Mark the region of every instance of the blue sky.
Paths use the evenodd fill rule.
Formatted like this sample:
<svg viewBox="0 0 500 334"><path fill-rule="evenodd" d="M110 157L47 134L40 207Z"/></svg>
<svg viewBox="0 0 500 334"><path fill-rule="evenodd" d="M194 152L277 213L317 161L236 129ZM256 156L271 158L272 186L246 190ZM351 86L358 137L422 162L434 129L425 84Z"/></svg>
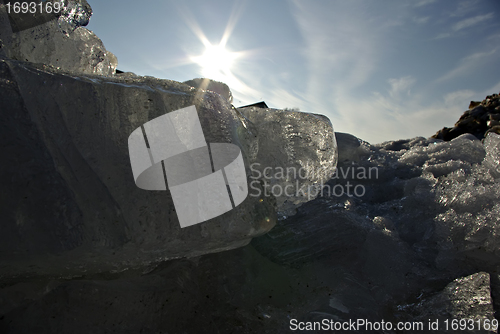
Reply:
<svg viewBox="0 0 500 334"><path fill-rule="evenodd" d="M191 1L147 0L142 2L127 0L88 0L94 12L88 27L102 39L106 48L117 56L120 70L179 81L206 76L228 83L233 93L235 107L263 100L272 108L298 108L303 111L324 114L330 118L336 131L351 133L372 143L418 136L428 137L444 126L452 126L472 100L482 100L487 95L500 92L500 0L470 0L458 1L436 0L404 1L367 0L227 1ZM227 65L220 71L212 71L200 60L209 45L219 45L222 39L226 52L218 60Z"/></svg>

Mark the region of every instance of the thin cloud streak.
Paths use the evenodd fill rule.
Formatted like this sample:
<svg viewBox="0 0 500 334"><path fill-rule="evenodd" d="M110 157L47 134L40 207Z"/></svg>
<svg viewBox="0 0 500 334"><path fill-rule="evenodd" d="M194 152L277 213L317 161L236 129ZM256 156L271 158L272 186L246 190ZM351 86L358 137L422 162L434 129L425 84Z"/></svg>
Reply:
<svg viewBox="0 0 500 334"><path fill-rule="evenodd" d="M436 40L452 37L450 36L453 36L449 33L442 33L438 35L433 39Z"/></svg>
<svg viewBox="0 0 500 334"><path fill-rule="evenodd" d="M367 23L369 17L364 17L361 11L355 16L342 14L356 12L356 6L350 2L338 2L326 9L307 3L296 1L294 11L296 20L307 44L305 46L305 54L308 60L309 77L308 82L308 100L314 101L314 107L319 108L330 114L336 98L358 87L366 82L375 68L377 60L377 43L380 39L370 29Z"/></svg>
<svg viewBox="0 0 500 334"><path fill-rule="evenodd" d="M420 1L413 6L415 7L420 7L428 5L433 3L437 0L422 0Z"/></svg>
<svg viewBox="0 0 500 334"><path fill-rule="evenodd" d="M484 21L492 19L494 15L493 13L489 13L485 15L480 15L460 21L453 25L452 30L456 32L463 29L471 27L480 23Z"/></svg>
<svg viewBox="0 0 500 334"><path fill-rule="evenodd" d="M270 101L272 101L274 105L281 106L284 108L297 108L301 110L308 109L309 103L304 96L298 92L294 91L290 92L287 89L279 88L272 91L270 95Z"/></svg>
<svg viewBox="0 0 500 334"><path fill-rule="evenodd" d="M463 1L460 1L457 6L456 10L453 11L450 15L450 17L462 17L468 15L472 12L476 10L478 6L478 1L476 0L467 0Z"/></svg>
<svg viewBox="0 0 500 334"><path fill-rule="evenodd" d="M326 10L322 8L323 15L313 6L295 1L296 8L295 17L307 43L306 54L308 58L309 81L306 101L311 101L308 111L322 113L331 119L336 131L348 132L370 141L378 141L383 139L389 130L405 137L410 131L406 129L402 130L405 116L401 111L401 105L393 98L407 96L416 79L410 76L389 80L389 97L383 97L378 93L374 93L366 98L366 93L360 94L359 89L370 81L377 66L381 62L387 42L385 36L391 27L383 17L377 20L367 11L362 11L352 3L336 2L334 10ZM406 13L402 12L399 16L403 17Z"/></svg>
<svg viewBox="0 0 500 334"><path fill-rule="evenodd" d="M415 23L420 24L424 24L428 23L431 17L430 16L426 16L424 17L414 17L413 20Z"/></svg>
<svg viewBox="0 0 500 334"><path fill-rule="evenodd" d="M476 69L492 61L495 61L497 57L497 48L489 51L481 52L477 52L463 58L459 62L458 66L442 76L436 79L434 83L441 83L455 79L458 77L469 75L471 73Z"/></svg>
<svg viewBox="0 0 500 334"><path fill-rule="evenodd" d="M315 6L296 1L294 15L306 42L305 49L309 70L308 89L303 99L304 103L310 102L303 110L325 114L330 118L336 131L347 132L374 143L386 140L389 132L393 139L432 135L442 127L453 125L472 97L478 94L471 90L442 93L440 101L426 97L438 83L470 74L497 56L496 49L474 53L461 59L455 68L427 84L421 83L418 87L416 75L410 75L412 67L408 67L409 73L399 77L375 78L377 66L391 66L384 61L388 50L396 48L397 40L392 41L388 34L393 33L394 28L387 24L387 17L397 17L406 22L415 22L413 13L403 6L393 9L387 16L362 10L355 6L360 2L337 2L328 10L323 7L320 14ZM489 20L492 14L475 17L458 22L455 27L458 31L475 26L484 20ZM388 86L385 91L379 87L384 83ZM367 84L374 84L370 90ZM443 34L439 38L450 37Z"/></svg>

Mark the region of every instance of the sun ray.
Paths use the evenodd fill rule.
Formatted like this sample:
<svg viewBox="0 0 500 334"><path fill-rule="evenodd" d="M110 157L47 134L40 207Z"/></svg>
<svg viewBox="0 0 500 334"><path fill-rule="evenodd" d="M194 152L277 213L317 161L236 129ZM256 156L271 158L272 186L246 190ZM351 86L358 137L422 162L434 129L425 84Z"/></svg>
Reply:
<svg viewBox="0 0 500 334"><path fill-rule="evenodd" d="M223 47L225 47L232 33L232 32L238 21L240 16L242 13L244 9L245 2L241 1L237 1L233 6L232 11L227 24L219 45Z"/></svg>
<svg viewBox="0 0 500 334"><path fill-rule="evenodd" d="M227 46L233 32L245 7L246 0L235 2L224 31L219 43L212 44L208 39L189 9L179 4L176 6L180 15L183 19L188 27L199 40L205 48L204 52L200 55L187 55L187 62L197 64L200 68L200 74L202 77L222 82L228 85L231 90L247 95L257 95L258 93L234 74L238 71L238 63L241 67L240 59L265 55L269 48L263 48L248 50L232 51Z"/></svg>
<svg viewBox="0 0 500 334"><path fill-rule="evenodd" d="M183 7L177 6L178 11L183 18L186 24L193 33L195 34L205 47L207 47L211 45L210 41L208 39L205 35L190 11L187 8Z"/></svg>

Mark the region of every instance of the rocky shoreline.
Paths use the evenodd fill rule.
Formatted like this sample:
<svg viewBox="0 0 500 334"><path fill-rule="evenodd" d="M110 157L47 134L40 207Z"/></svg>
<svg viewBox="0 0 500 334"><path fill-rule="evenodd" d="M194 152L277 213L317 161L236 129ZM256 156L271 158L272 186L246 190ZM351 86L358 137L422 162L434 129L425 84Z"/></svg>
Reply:
<svg viewBox="0 0 500 334"><path fill-rule="evenodd" d="M453 128L445 127L437 132L432 138L441 139L447 141L451 140L465 133L473 134L475 137L481 140L485 138L489 132L493 132L500 135L500 98L499 94L493 94L487 96L482 102L472 101L469 106L469 110L465 111L458 121L455 124Z"/></svg>

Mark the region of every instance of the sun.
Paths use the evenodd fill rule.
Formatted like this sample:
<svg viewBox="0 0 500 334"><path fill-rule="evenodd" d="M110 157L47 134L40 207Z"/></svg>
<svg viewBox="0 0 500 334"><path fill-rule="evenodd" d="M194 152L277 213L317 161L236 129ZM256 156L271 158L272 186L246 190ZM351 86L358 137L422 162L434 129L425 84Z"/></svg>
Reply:
<svg viewBox="0 0 500 334"><path fill-rule="evenodd" d="M203 76L216 80L221 78L226 77L230 74L231 67L234 61L237 57L237 53L229 51L222 45L214 45L208 44L204 52L201 56L193 57L192 56L192 60L200 66L202 70Z"/></svg>
<svg viewBox="0 0 500 334"><path fill-rule="evenodd" d="M233 90L243 94L259 95L257 91L246 84L238 78L246 71L242 67L240 61L244 59L248 60L251 56L257 53L256 50L241 50L234 52L225 47L228 42L241 14L244 13L244 2L235 2L232 11L225 29L218 44L212 44L208 39L193 15L184 7L180 7L180 12L189 28L204 46L203 54L196 56L190 52L186 54L186 59L182 61L183 65L190 65L195 64L199 66L199 70L198 74L205 78L224 83Z"/></svg>

